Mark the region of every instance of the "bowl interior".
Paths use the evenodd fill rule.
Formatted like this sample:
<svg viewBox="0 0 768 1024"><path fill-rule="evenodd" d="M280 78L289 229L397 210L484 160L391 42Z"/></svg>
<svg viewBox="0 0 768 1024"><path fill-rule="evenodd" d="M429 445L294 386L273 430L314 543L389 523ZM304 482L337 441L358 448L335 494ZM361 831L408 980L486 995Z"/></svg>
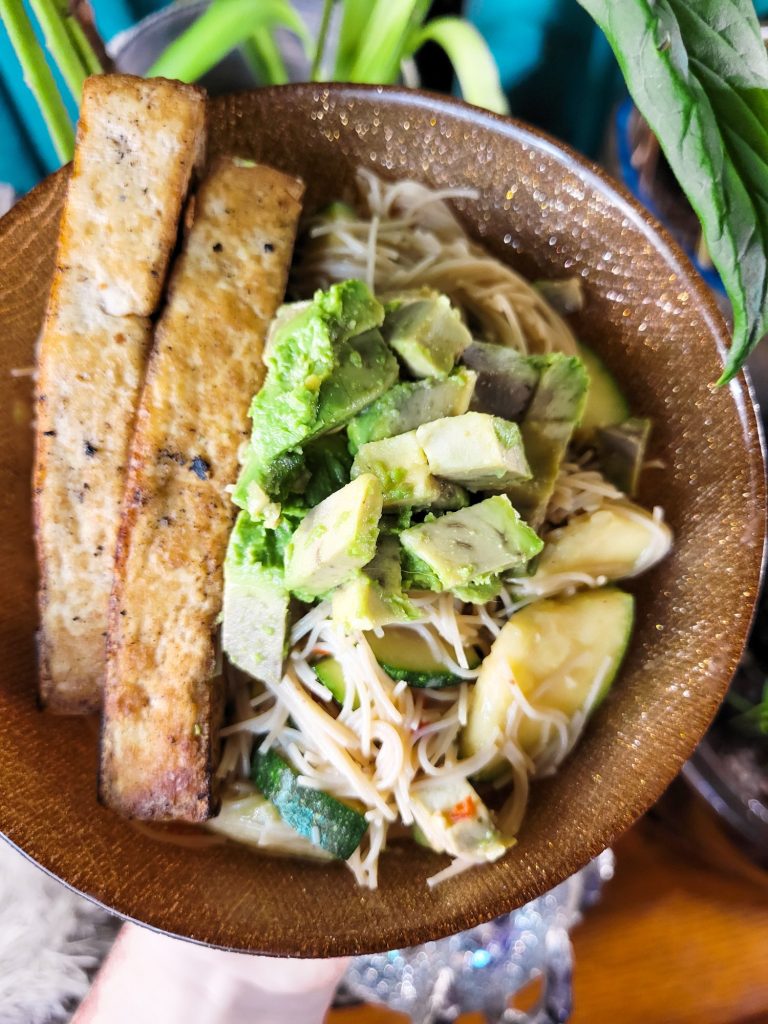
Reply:
<svg viewBox="0 0 768 1024"><path fill-rule="evenodd" d="M633 586L638 598L638 625L621 679L590 725L578 750L556 777L536 785L518 846L498 863L461 875L430 892L424 881L443 861L417 846L396 844L383 856L378 892L358 892L344 866L320 866L263 856L235 846L190 849L158 843L99 807L95 798L97 726L93 721L49 717L35 708L35 574L30 521L32 386L29 374L52 271L57 222L65 187L65 171L49 178L0 222L0 499L3 511L0 543L0 829L22 850L67 883L127 917L203 943L278 955L319 956L388 949L452 933L509 910L562 880L610 843L660 795L703 734L725 690L743 646L758 584L763 544L765 492L757 422L744 379L713 393L726 341L725 328L709 296L684 257L643 211L593 168L527 128L436 96L375 88L299 86L229 97L211 104L211 149L260 159L305 177L310 206L351 194L356 169L365 165L388 177L412 177L433 186L474 186L480 198L460 202L461 216L489 249L533 277L582 274L589 300L574 322L577 333L598 351L627 390L634 412L655 418L653 453L666 467L646 473L643 502L663 506L677 537L673 556Z"/></svg>

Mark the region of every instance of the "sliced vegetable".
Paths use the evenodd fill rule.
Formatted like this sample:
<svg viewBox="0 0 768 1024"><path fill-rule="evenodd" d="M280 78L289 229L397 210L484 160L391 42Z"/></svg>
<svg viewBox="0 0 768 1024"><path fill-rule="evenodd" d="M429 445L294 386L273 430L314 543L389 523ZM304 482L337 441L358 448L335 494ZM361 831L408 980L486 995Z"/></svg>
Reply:
<svg viewBox="0 0 768 1024"><path fill-rule="evenodd" d="M529 404L539 379L539 370L524 356L512 349L501 345L474 341L463 353L461 361L478 375L470 408L474 411L486 413L514 421L521 418Z"/></svg>
<svg viewBox="0 0 768 1024"><path fill-rule="evenodd" d="M652 426L651 419L632 417L617 425L598 429L594 440L596 452L604 475L620 490L632 498L637 490Z"/></svg>
<svg viewBox="0 0 768 1024"><path fill-rule="evenodd" d="M387 342L397 354L408 371L415 377L445 377L453 370L455 363L471 342L471 335L447 297L440 294L437 298L426 298L398 303L395 308L389 308L382 327L382 332Z"/></svg>
<svg viewBox="0 0 768 1024"><path fill-rule="evenodd" d="M506 490L515 507L529 524L536 529L543 523L548 505L575 426L581 420L587 393L588 379L582 360L556 353L548 356L528 357L530 364L538 369L540 374L535 392L520 426L526 455L532 472L532 479L511 484Z"/></svg>
<svg viewBox="0 0 768 1024"><path fill-rule="evenodd" d="M460 508L468 502L466 491L455 483L440 479L431 473L426 455L418 440L416 430L365 444L358 451L354 460L351 473L353 478L362 473L374 474L381 483L384 508L388 510L410 507L438 509L451 508Z"/></svg>
<svg viewBox="0 0 768 1024"><path fill-rule="evenodd" d="M507 497L497 495L461 510L447 514L404 531L401 535L401 543L410 556L425 564L438 579L443 589L489 582L489 577L524 564L542 549L543 543L533 530L522 521ZM410 570L418 567L411 563Z"/></svg>
<svg viewBox="0 0 768 1024"><path fill-rule="evenodd" d="M428 378L414 382L402 382L392 387L351 421L347 428L350 446L356 452L363 444L411 431L422 424L446 416L456 416L466 412L469 406L476 378L472 371L460 368L444 379Z"/></svg>
<svg viewBox="0 0 768 1024"><path fill-rule="evenodd" d="M464 756L468 757L486 748L497 731L514 737L524 751L534 758L557 732L547 723L547 712L557 712L570 720L579 711L589 714L605 696L618 671L631 635L634 618L634 598L613 587L580 592L570 597L541 600L515 613L496 639L471 693L467 725L462 734L461 747ZM528 715L511 683L515 683L536 715ZM502 761L500 757L482 775L490 774Z"/></svg>
<svg viewBox="0 0 768 1024"><path fill-rule="evenodd" d="M288 529L269 530L259 523L253 523L246 512L241 512L230 537L224 568L222 647L232 664L256 678L275 686L282 676L289 598L282 569L282 551L290 534Z"/></svg>
<svg viewBox="0 0 768 1024"><path fill-rule="evenodd" d="M589 387L586 403L580 423L575 432L575 439L581 443L590 442L598 429L624 422L630 415L629 405L617 382L598 355L583 343L579 343L579 355L586 369L589 379Z"/></svg>
<svg viewBox="0 0 768 1024"><path fill-rule="evenodd" d="M284 821L312 843L336 858L347 860L358 847L368 827L364 813L326 793L301 786L298 780L298 774L290 764L272 749L264 753L256 751L252 763L252 780L257 787L273 804Z"/></svg>
<svg viewBox="0 0 768 1024"><path fill-rule="evenodd" d="M327 688L338 703L343 704L346 693L346 685L342 666L336 659L329 657L323 659L314 665L314 671L319 681ZM359 707L359 701L355 697L354 706Z"/></svg>
<svg viewBox="0 0 768 1024"><path fill-rule="evenodd" d="M435 851L480 862L489 862L498 859L513 843L503 838L494 825L490 812L477 793L469 783L462 779L448 783L424 785L412 799L411 806L418 829L425 844Z"/></svg>
<svg viewBox="0 0 768 1024"><path fill-rule="evenodd" d="M219 814L205 823L208 829L234 841L256 847L269 849L285 855L309 858L319 860L331 860L331 854L300 835L281 818L275 806L261 794L254 792L241 797L224 796Z"/></svg>
<svg viewBox="0 0 768 1024"><path fill-rule="evenodd" d="M392 679L405 681L412 686L422 688L438 688L459 684L462 680L436 656L425 638L414 630L395 627L385 628L383 636L368 635L367 640L379 664ZM469 647L464 650L470 668L475 668L481 661L475 648Z"/></svg>
<svg viewBox="0 0 768 1024"><path fill-rule="evenodd" d="M531 471L527 461L519 428L515 423L479 412L470 412L462 415L442 418L421 425L416 431L417 440L424 451L431 471L434 475L461 485L473 491L483 490L502 491L513 482L530 479Z"/></svg>
<svg viewBox="0 0 768 1024"><path fill-rule="evenodd" d="M637 505L617 502L575 517L564 526L550 533L531 583L556 575L577 573L614 580L636 576L658 562L670 551L673 537L668 526Z"/></svg>
<svg viewBox="0 0 768 1024"><path fill-rule="evenodd" d="M399 622L406 622L418 617L418 612L402 589L402 573L400 561L400 546L396 535L380 535L375 557L341 587L332 593L332 616L336 624L345 631L371 630Z"/></svg>
<svg viewBox="0 0 768 1024"><path fill-rule="evenodd" d="M378 523L382 509L381 487L377 478L370 474L363 474L341 489L332 494L309 512L295 531L285 550L285 586L303 600L312 599L327 592L345 582L375 556L378 533Z"/></svg>

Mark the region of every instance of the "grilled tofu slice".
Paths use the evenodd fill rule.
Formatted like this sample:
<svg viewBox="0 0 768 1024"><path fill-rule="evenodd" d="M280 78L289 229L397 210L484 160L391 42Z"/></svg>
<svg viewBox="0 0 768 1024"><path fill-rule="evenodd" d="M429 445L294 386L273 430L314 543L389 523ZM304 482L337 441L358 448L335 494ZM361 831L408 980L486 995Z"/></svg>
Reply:
<svg viewBox="0 0 768 1024"><path fill-rule="evenodd" d="M270 168L229 159L214 167L195 198L194 216L184 248L171 279L166 307L159 324L138 414L118 547L109 631L99 792L103 802L127 817L198 822L215 814L217 807L214 779L223 699L221 679L214 679L215 637L223 592L223 563L234 510L227 488L237 478L237 449L248 433L247 408L263 377L262 351L269 323L283 299L303 194L302 183Z"/></svg>
<svg viewBox="0 0 768 1024"><path fill-rule="evenodd" d="M36 449L34 476L34 514L40 581L40 694L43 705L59 713L84 713L99 708L105 665L105 642L116 539L130 443L151 334L149 317L158 303L190 178L204 147L205 100L203 91L177 83L115 75L90 78L84 89L74 162L61 223L55 273L38 355Z"/></svg>

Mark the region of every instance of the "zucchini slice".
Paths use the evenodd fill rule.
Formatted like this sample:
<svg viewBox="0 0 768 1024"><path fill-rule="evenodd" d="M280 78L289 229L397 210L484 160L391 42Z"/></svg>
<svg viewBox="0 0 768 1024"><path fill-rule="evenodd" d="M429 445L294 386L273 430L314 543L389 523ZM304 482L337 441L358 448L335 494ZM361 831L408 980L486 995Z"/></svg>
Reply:
<svg viewBox="0 0 768 1024"><path fill-rule="evenodd" d="M468 719L461 741L463 756L469 757L486 747L496 730L506 733L508 713L514 704L514 692L510 684L510 676L536 712L559 711L570 719L590 702L589 712L603 699L617 674L631 636L634 618L634 598L614 587L579 592L570 597L541 600L522 609L505 625L484 662L479 676L470 696ZM516 741L533 758L540 751L548 732L547 724L520 711ZM492 774L501 759L484 771L483 776ZM600 682L598 693L593 692L598 678Z"/></svg>
<svg viewBox="0 0 768 1024"><path fill-rule="evenodd" d="M342 666L335 658L328 657L313 665L314 671L319 681L329 690L333 697L339 704L343 704L346 692L346 686ZM359 702L356 697L354 703L355 708L359 706Z"/></svg>
<svg viewBox="0 0 768 1024"><path fill-rule="evenodd" d="M387 674L394 680L404 680L411 686L422 688L440 688L459 684L463 681L436 658L425 639L417 631L395 627L384 629L384 634L381 638L373 634L368 634L367 639L376 659ZM477 667L480 663L480 657L474 648L469 648L465 651L470 668Z"/></svg>
<svg viewBox="0 0 768 1024"><path fill-rule="evenodd" d="M256 847L279 851L281 854L325 861L332 859L330 854L300 835L282 819L274 805L257 791L242 796L224 795L220 813L205 824L208 829L234 841Z"/></svg>
<svg viewBox="0 0 768 1024"><path fill-rule="evenodd" d="M628 403L618 384L601 359L588 347L580 342L578 346L578 353L587 371L590 382L585 408L579 425L574 433L574 439L582 443L591 440L597 430L622 422L629 417L630 412Z"/></svg>
<svg viewBox="0 0 768 1024"><path fill-rule="evenodd" d="M271 749L265 753L255 752L252 763L251 777L255 785L273 804L283 820L298 833L334 857L347 860L358 847L368 827L366 819L362 812L326 793L301 786L298 781L298 774L290 764Z"/></svg>
<svg viewBox="0 0 768 1024"><path fill-rule="evenodd" d="M575 517L548 536L533 579L569 573L583 573L595 577L604 576L610 581L636 576L661 560L668 552L672 543L672 533L665 523L656 520L644 509L628 502L617 502Z"/></svg>

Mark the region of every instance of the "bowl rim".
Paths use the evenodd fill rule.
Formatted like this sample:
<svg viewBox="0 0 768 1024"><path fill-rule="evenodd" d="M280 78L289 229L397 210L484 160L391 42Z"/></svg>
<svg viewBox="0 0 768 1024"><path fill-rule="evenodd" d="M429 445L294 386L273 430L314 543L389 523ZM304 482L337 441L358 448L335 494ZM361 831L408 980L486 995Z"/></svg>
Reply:
<svg viewBox="0 0 768 1024"><path fill-rule="evenodd" d="M235 92L208 100L210 108L224 107L228 102L257 93L263 95L292 93L310 106L326 95L369 102L376 97L389 107L415 106L462 119L514 143L526 142L573 172L646 233L657 236L655 248L676 263L696 297L696 305L722 361L727 353L728 329L712 293L668 230L622 185L597 164L545 132L519 119L503 116L443 94L400 87L338 83L293 83ZM765 442L749 376L744 370L727 387L743 425L743 434L757 443L745 446L750 476L754 480L762 514L753 518L749 539L756 541L752 563L757 574L754 596L744 601L749 612L732 632L731 661L726 661L720 690L712 698L711 720L724 696L733 671L746 644L765 563L766 551L766 513ZM278 935L271 936L263 949L206 941L139 919L66 881L0 831L0 835L25 857L73 891L114 915L162 934L216 949L290 957L340 956L355 953L379 951L385 947L380 940L362 946L342 937L339 942L328 936L322 946L308 935L300 950ZM521 905L521 899L508 890L495 893L492 914L479 907L451 908L433 928L426 924L390 926L389 931L404 935L411 946L473 927ZM700 741L700 735L686 740L687 751L663 772L648 780L641 799L615 810L606 829L616 839L657 801ZM2 219L13 224L41 188L50 187L51 179L67 174L69 164L45 178ZM580 844L580 856L572 862L575 873L606 847L604 841L595 834ZM537 894L564 880L559 873L542 864ZM529 883L530 896L536 895Z"/></svg>

